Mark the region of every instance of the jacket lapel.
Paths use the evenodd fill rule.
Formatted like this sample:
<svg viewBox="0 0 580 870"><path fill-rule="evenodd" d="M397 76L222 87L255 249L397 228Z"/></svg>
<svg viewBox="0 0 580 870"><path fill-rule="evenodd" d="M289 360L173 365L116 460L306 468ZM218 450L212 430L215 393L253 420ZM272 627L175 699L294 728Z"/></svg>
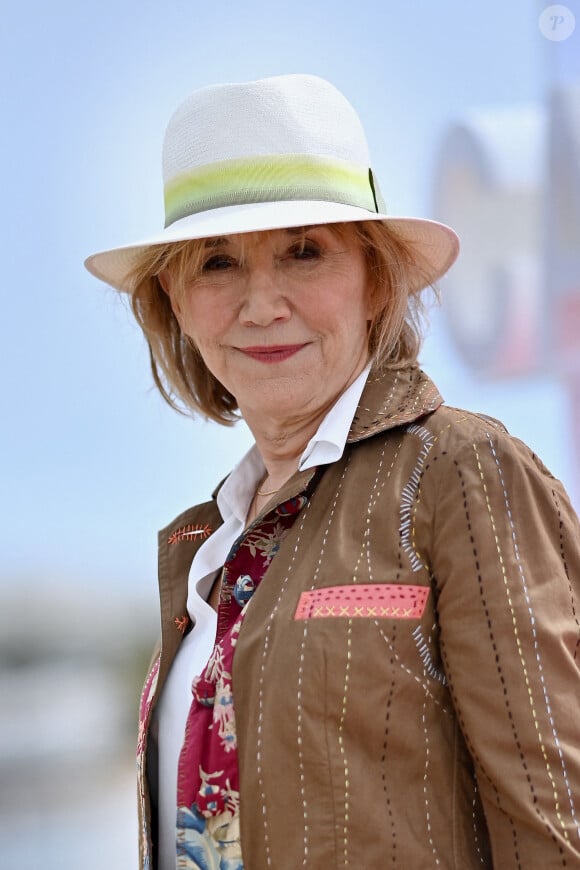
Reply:
<svg viewBox="0 0 580 870"><path fill-rule="evenodd" d="M354 443L386 430L413 422L438 408L442 404L443 399L433 382L419 367L413 366L404 369L388 370L382 374L371 371L350 428L347 443Z"/></svg>

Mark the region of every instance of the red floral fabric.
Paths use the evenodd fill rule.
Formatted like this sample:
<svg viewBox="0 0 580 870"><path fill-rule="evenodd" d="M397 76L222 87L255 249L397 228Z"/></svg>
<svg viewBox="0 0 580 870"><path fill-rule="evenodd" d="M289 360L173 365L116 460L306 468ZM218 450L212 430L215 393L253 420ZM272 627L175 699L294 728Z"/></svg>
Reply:
<svg viewBox="0 0 580 870"><path fill-rule="evenodd" d="M215 646L207 664L192 686L192 701L186 725L185 738L178 765L178 811L177 834L179 867L204 867L215 848L221 855L235 847L233 842L208 843L223 835L224 827L230 838L239 813L239 778L232 684L232 666L235 647L247 605L290 528L307 500L304 494L285 502L248 529L234 544L223 567Z"/></svg>

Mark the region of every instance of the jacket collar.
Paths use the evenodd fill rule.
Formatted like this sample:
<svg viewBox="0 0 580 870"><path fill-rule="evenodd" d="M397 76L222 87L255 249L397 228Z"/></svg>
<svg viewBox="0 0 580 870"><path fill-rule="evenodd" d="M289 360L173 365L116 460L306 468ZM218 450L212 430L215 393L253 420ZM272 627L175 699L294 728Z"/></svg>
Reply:
<svg viewBox="0 0 580 870"><path fill-rule="evenodd" d="M380 373L373 369L370 373L361 397L347 437L347 444L352 444L397 426L409 424L434 411L442 404L443 400L435 385L425 373L416 365ZM296 472L283 486L265 507L261 515L268 512L275 504L279 504L305 491L311 484L315 485L314 475L321 473L316 469L312 468Z"/></svg>
<svg viewBox="0 0 580 870"><path fill-rule="evenodd" d="M346 443L355 443L380 432L413 422L437 409L442 404L443 399L435 385L427 375L417 366L390 370L380 373L373 369L370 373L350 428Z"/></svg>

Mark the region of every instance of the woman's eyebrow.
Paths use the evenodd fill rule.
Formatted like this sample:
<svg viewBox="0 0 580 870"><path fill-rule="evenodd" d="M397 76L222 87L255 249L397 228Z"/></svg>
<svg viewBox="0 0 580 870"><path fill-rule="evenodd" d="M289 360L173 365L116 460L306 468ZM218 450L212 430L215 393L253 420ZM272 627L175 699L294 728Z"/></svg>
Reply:
<svg viewBox="0 0 580 870"><path fill-rule="evenodd" d="M285 231L288 235L297 236L304 235L308 231L316 229L321 225L309 225L307 226L286 228Z"/></svg>
<svg viewBox="0 0 580 870"><path fill-rule="evenodd" d="M302 236L307 232L320 227L322 225L310 225L306 226L284 228L284 234L294 237ZM230 244L230 239L226 236L221 237L212 237L205 240L204 247L209 248L213 248L226 246Z"/></svg>

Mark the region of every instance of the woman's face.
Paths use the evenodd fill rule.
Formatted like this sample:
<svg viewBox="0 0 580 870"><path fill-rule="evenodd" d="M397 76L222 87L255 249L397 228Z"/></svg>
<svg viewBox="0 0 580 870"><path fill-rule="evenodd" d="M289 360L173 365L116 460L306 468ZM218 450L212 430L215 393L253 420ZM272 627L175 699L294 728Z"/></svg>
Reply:
<svg viewBox="0 0 580 870"><path fill-rule="evenodd" d="M370 316L370 291L363 251L352 226L343 226L341 232L329 225L253 233L206 240L201 273L187 282L180 306L173 304L183 330L194 341L208 369L235 396L243 415L250 424L263 415L278 420L308 419L326 410L360 373L367 362L367 327ZM172 297L171 274L162 281Z"/></svg>

